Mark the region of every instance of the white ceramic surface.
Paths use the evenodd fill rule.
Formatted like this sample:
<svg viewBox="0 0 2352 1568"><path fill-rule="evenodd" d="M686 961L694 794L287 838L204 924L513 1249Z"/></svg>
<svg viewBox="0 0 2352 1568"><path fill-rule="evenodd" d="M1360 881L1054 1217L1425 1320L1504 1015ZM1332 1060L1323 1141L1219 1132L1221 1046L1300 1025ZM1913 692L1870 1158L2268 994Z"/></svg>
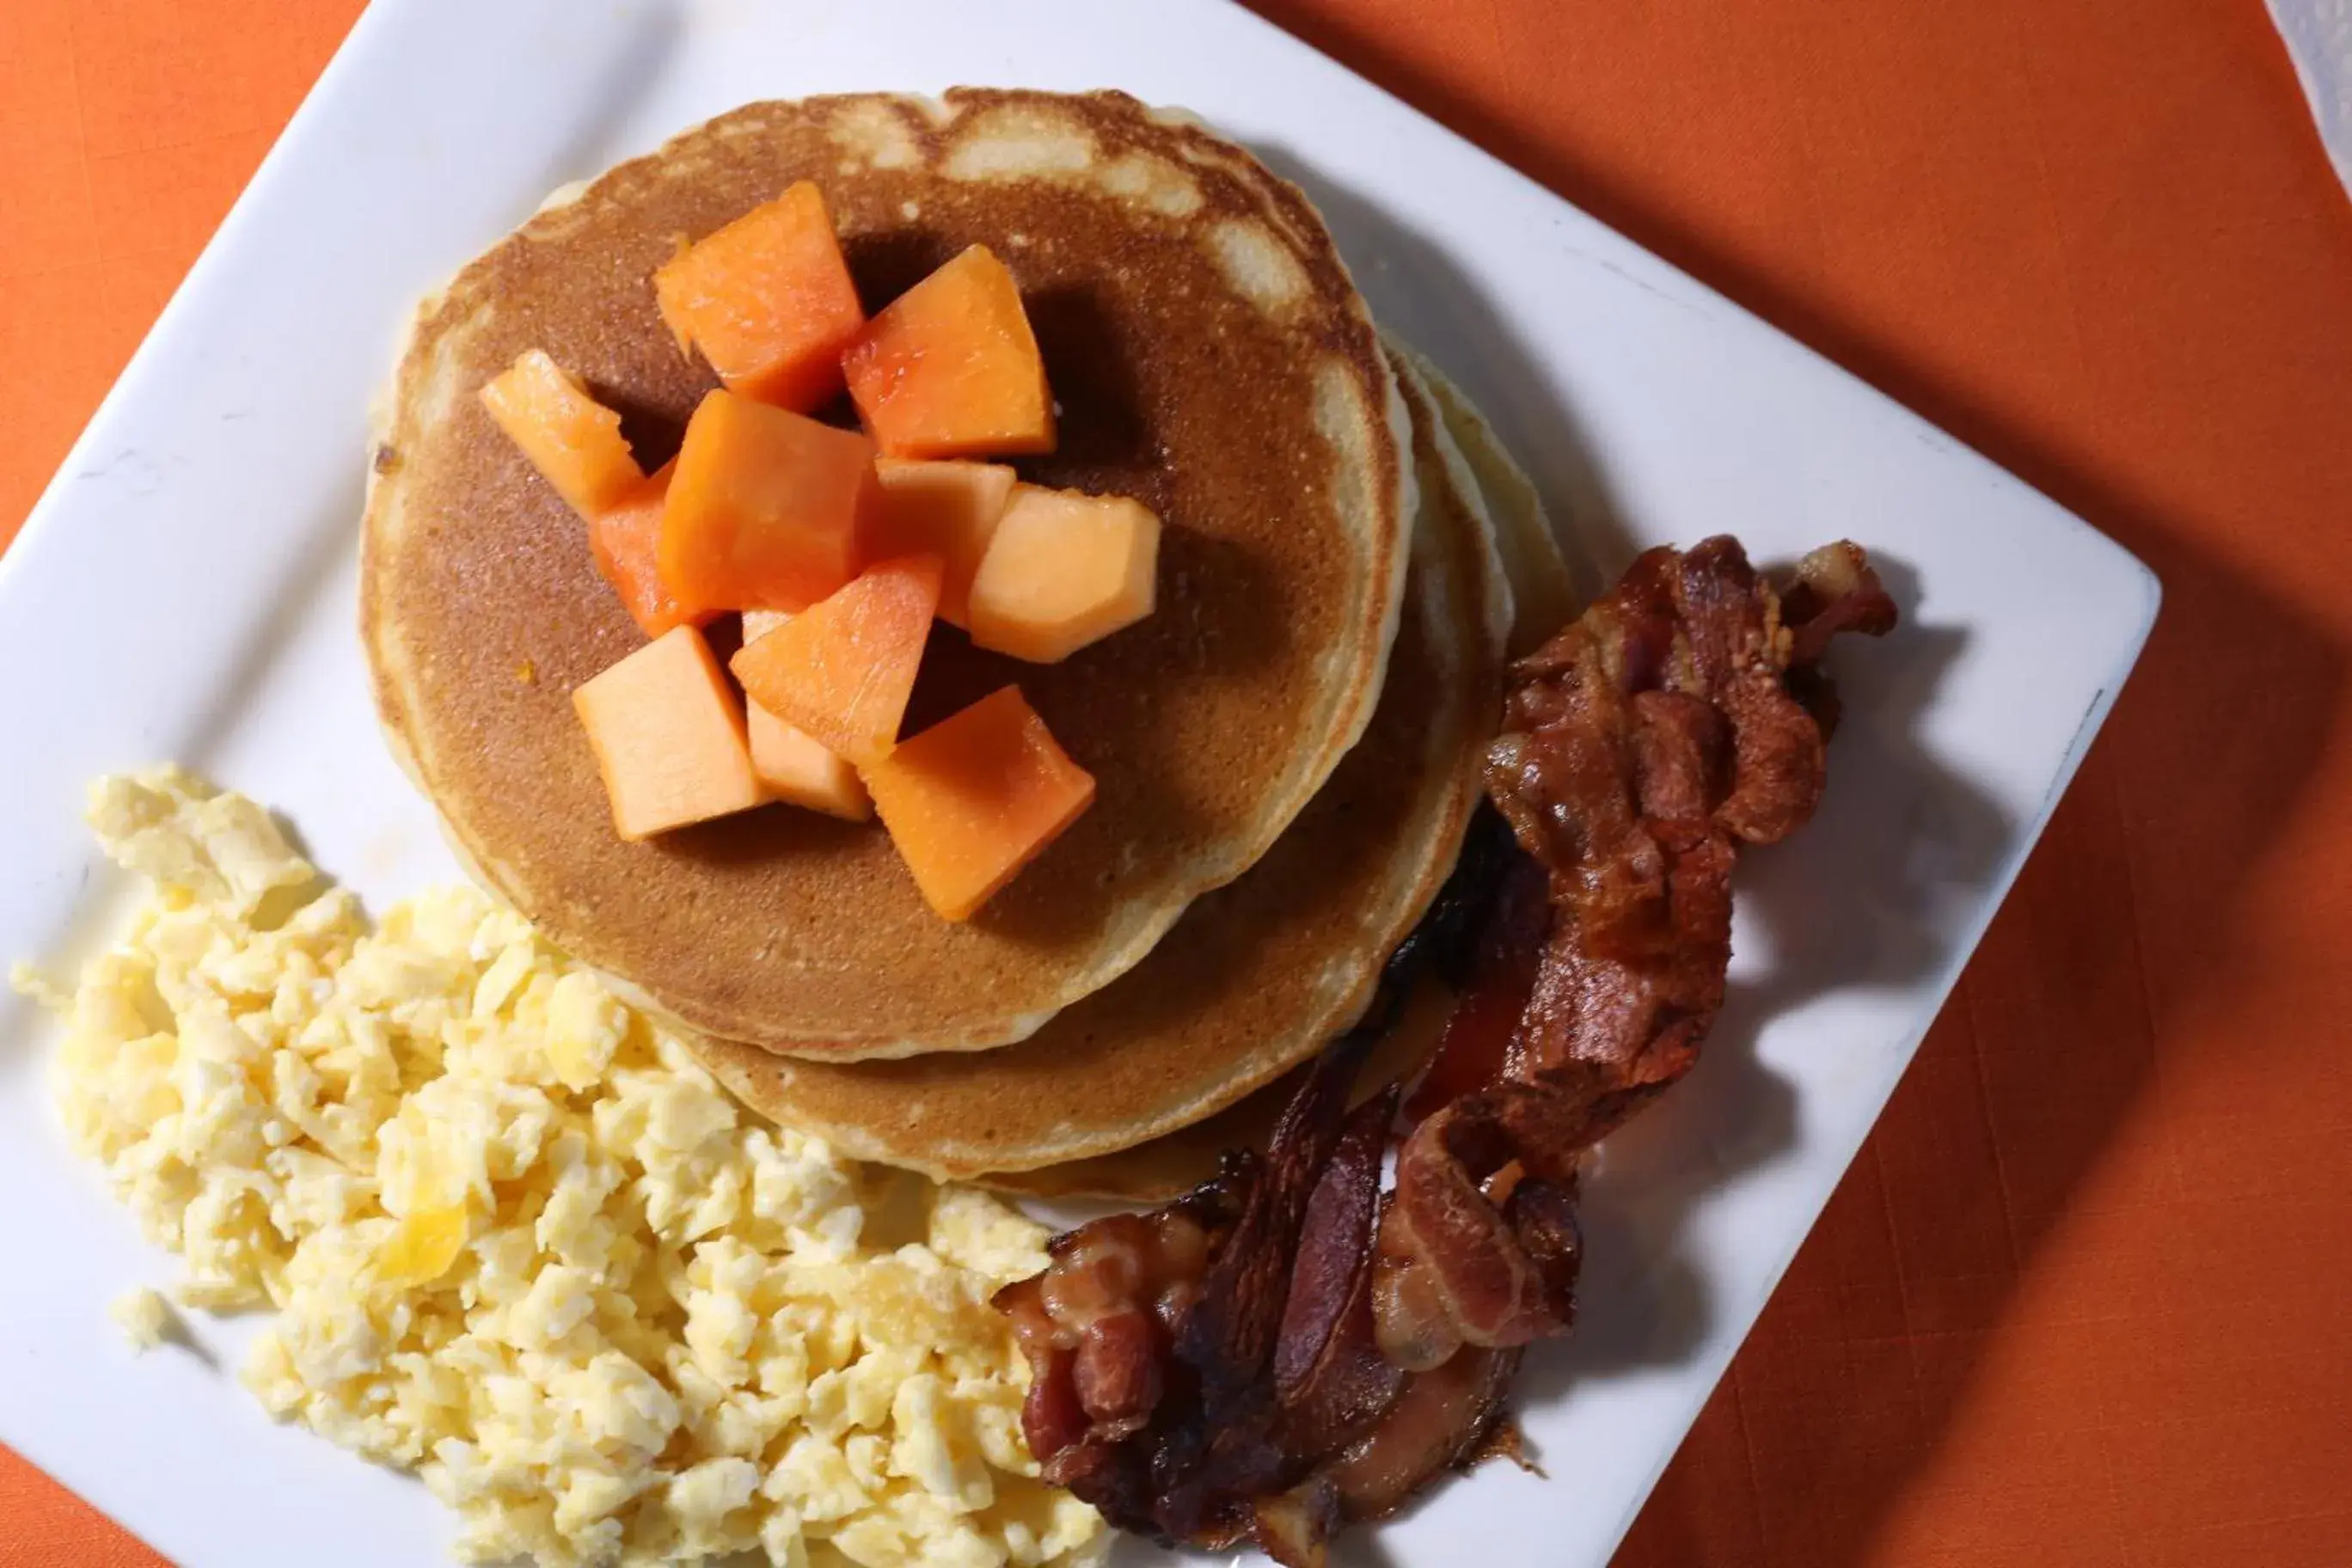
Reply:
<svg viewBox="0 0 2352 1568"><path fill-rule="evenodd" d="M2319 135L2342 182L2352 195L2352 0L2267 0L2269 10L2286 47L2313 112Z"/></svg>
<svg viewBox="0 0 2352 1568"><path fill-rule="evenodd" d="M961 81L1124 89L1202 112L1309 186L1381 317L1433 354L1486 405L1597 574L1648 543L1735 530L1765 560L1851 534L1884 562L1906 615L1898 638L1841 650L1849 717L1833 747L1831 797L1807 834L1744 869L1734 994L1696 1076L1610 1147L1591 1193L1584 1319L1576 1338L1530 1357L1524 1419L1551 1480L1493 1467L1383 1532L1391 1561L1560 1566L1603 1563L1868 1130L2126 674L2156 608L2153 577L2110 542L1909 414L1366 83L1223 0L970 5L961 0L394 1L365 16L124 375L0 567L0 954L64 959L110 916L117 880L95 860L78 817L84 783L98 772L176 758L285 811L324 866L376 902L457 872L426 812L378 743L353 628L356 527L368 408L411 300L527 215L543 193L748 99L854 88L936 89ZM0 1436L189 1568L408 1568L439 1560L446 1527L419 1487L269 1420L232 1379L247 1331L202 1322L201 1347L132 1359L103 1309L126 1286L172 1277L57 1133L40 1069L48 1035L20 1000L0 995L0 1189L9 1194L0 1288Z"/></svg>

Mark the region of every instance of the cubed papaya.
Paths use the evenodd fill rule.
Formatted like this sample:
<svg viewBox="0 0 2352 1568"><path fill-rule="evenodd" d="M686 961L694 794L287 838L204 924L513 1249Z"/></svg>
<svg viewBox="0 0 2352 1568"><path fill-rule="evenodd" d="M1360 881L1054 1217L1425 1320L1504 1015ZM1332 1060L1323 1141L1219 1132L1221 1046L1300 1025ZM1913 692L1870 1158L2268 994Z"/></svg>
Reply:
<svg viewBox="0 0 2352 1568"><path fill-rule="evenodd" d="M1155 513L1129 497L1088 495L1020 485L994 530L970 591L968 625L974 644L1034 662L1052 663L1150 615L1155 605L1160 521Z"/></svg>
<svg viewBox="0 0 2352 1568"><path fill-rule="evenodd" d="M680 625L622 659L572 691L573 703L603 775L617 832L632 842L682 826L751 808L768 798L751 770L743 710L698 628Z"/></svg>
<svg viewBox="0 0 2352 1568"><path fill-rule="evenodd" d="M621 501L646 479L621 431L620 416L591 396L580 382L541 349L525 350L508 369L484 384L478 394L483 407L551 487L585 520Z"/></svg>
<svg viewBox="0 0 2352 1568"><path fill-rule="evenodd" d="M937 607L942 568L937 556L918 556L877 563L838 592L741 648L730 665L751 700L815 739L822 746L861 768L888 754L897 738Z"/></svg>
<svg viewBox="0 0 2352 1568"><path fill-rule="evenodd" d="M661 528L657 556L661 582L685 612L754 609L803 610L853 579L860 563L860 529L875 495L874 447L867 437L719 389L707 394L691 417L676 463Z"/></svg>
<svg viewBox="0 0 2352 1568"><path fill-rule="evenodd" d="M974 245L946 263L874 317L849 348L843 363L851 395L882 451L895 457L930 458L1049 453L1055 444L1053 405L1038 346L1014 279L1003 262L985 247Z"/></svg>
<svg viewBox="0 0 2352 1568"><path fill-rule="evenodd" d="M773 798L851 822L864 822L873 815L870 796L855 768L812 736L753 703L746 709L749 741L754 773Z"/></svg>
<svg viewBox="0 0 2352 1568"><path fill-rule="evenodd" d="M668 464L642 480L624 498L590 519L588 528L592 552L600 573L648 637L658 637L678 625L702 625L711 612L686 613L662 584L657 569L657 544L674 465Z"/></svg>
<svg viewBox="0 0 2352 1568"><path fill-rule="evenodd" d="M1007 687L902 742L884 760L862 771L879 815L930 909L950 921L966 921L1067 829L1094 800L1096 780L1069 758L1016 687Z"/></svg>
<svg viewBox="0 0 2352 1568"><path fill-rule="evenodd" d="M842 390L841 356L865 324L865 317L821 192L806 180L680 251L654 274L659 311L685 353L698 349L727 387L741 395L802 412L817 408Z"/></svg>
<svg viewBox="0 0 2352 1568"><path fill-rule="evenodd" d="M866 820L872 814L870 798L854 767L805 732L750 700L745 710L753 772L762 784L775 798L853 822ZM746 647L793 619L782 612L752 611L742 615L742 641Z"/></svg>
<svg viewBox="0 0 2352 1568"><path fill-rule="evenodd" d="M1010 467L970 461L885 458L876 460L878 491L869 530L869 553L877 558L919 553L937 553L944 563L938 617L958 626L967 626L967 606L971 581L1016 481Z"/></svg>

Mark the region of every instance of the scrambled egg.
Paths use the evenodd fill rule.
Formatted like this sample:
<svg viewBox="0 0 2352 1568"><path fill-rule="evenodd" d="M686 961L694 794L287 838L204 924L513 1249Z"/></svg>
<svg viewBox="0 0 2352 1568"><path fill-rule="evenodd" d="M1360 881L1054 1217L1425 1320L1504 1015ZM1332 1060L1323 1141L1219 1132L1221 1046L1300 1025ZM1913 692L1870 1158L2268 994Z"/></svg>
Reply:
<svg viewBox="0 0 2352 1568"><path fill-rule="evenodd" d="M163 1297L152 1288L139 1286L110 1302L108 1312L135 1351L142 1352L159 1347L172 1329L170 1308Z"/></svg>
<svg viewBox="0 0 2352 1568"><path fill-rule="evenodd" d="M468 886L436 891L393 909L371 933L352 894L325 885L253 802L171 772L95 785L90 820L110 855L156 885L128 938L90 963L71 995L47 994L68 1019L56 1082L65 1123L155 1240L185 1258L178 1300L207 1310L276 1309L243 1375L267 1406L374 1459L413 1469L458 1515L461 1556L559 1565L668 1563L750 1551L778 1565L973 1568L1096 1562L1106 1547L1099 1516L1037 1479L1018 1427L1027 1371L988 1294L1044 1265L1042 1229L987 1195L870 1172L835 1158L822 1142L751 1121L685 1051L508 911ZM134 1339L163 1331L161 1301L120 1314Z"/></svg>

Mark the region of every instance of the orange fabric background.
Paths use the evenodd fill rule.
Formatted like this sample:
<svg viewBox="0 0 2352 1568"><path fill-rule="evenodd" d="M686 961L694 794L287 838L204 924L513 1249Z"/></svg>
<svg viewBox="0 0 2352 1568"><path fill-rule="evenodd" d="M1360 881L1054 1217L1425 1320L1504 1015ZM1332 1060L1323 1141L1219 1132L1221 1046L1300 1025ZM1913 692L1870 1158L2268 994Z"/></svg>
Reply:
<svg viewBox="0 0 2352 1568"><path fill-rule="evenodd" d="M2342 1568L2352 1555L2352 220L2256 0L1788 0L1765 7L1687 0L1265 0L1265 11L1891 392L2114 534L2163 575L2168 599L2144 663L1908 1079L1620 1554L1622 1568L2032 1564ZM358 9L355 0L5 0L0 25L0 540L6 538ZM137 1545L0 1452L0 1566L152 1563Z"/></svg>

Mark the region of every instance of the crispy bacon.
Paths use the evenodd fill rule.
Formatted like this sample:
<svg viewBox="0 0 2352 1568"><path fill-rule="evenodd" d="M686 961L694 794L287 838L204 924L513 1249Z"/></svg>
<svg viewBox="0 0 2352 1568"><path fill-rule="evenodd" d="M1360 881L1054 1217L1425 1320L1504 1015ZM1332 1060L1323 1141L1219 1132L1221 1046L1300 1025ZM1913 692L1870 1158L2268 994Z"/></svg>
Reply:
<svg viewBox="0 0 2352 1568"><path fill-rule="evenodd" d="M1276 1345L1272 1371L1286 1446L1296 1452L1328 1452L1384 1412L1401 1386L1403 1373L1379 1353L1371 1333L1372 1239L1380 1214L1382 1161L1398 1100L1393 1087L1354 1110L1308 1201Z"/></svg>
<svg viewBox="0 0 2352 1568"><path fill-rule="evenodd" d="M1508 837L1481 823L1433 913L1391 960L1370 1016L1325 1052L1285 1114L1263 1159L1234 1154L1216 1181L1153 1215L1115 1215L1057 1239L1048 1271L999 1294L1034 1367L1024 1431L1049 1478L1097 1503L1120 1526L1215 1550L1249 1539L1290 1568L1313 1568L1340 1524L1384 1516L1435 1477L1512 1441L1503 1411L1522 1346L1570 1328L1582 1247L1575 1206L1581 1154L1689 1071L1724 997L1737 853L1800 828L1818 804L1837 700L1817 662L1836 631L1886 632L1896 613L1859 548L1841 542L1807 555L1783 590L1757 575L1734 540L1641 556L1614 590L1518 665L1486 782ZM1392 1089L1348 1114L1349 1081L1419 964L1436 961L1464 992L1397 1156L1393 1190L1379 1193L1381 1156L1396 1104Z"/></svg>
<svg viewBox="0 0 2352 1568"><path fill-rule="evenodd" d="M1436 1369L1413 1374L1381 1425L1349 1447L1323 1471L1337 1489L1341 1518L1352 1521L1376 1520L1391 1514L1434 1475L1473 1459L1502 1415L1507 1393L1521 1354L1517 1351L1479 1351L1456 1355Z"/></svg>
<svg viewBox="0 0 2352 1568"><path fill-rule="evenodd" d="M1416 1123L1438 1109L1499 1078L1519 1019L1534 985L1544 936L1551 921L1547 880L1540 865L1522 852L1498 876L1494 895L1471 937L1470 951L1459 994L1425 1072L1404 1105L1406 1120ZM1482 814L1481 826L1499 819Z"/></svg>

